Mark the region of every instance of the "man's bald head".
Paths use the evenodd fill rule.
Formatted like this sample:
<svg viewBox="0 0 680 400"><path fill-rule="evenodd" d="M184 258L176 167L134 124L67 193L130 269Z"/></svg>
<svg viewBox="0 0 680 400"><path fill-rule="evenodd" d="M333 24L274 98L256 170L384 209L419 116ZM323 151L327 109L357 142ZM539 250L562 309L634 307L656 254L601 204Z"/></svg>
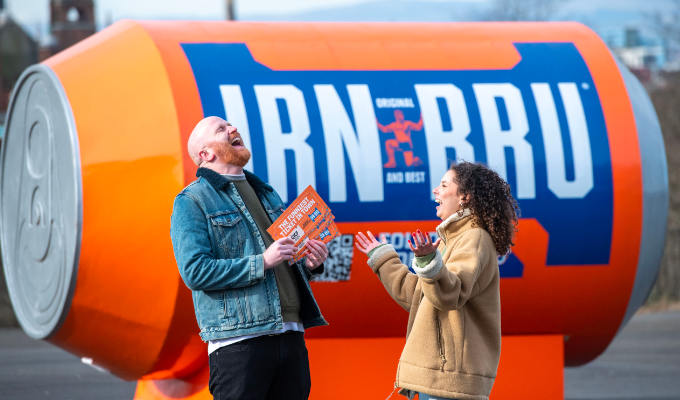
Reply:
<svg viewBox="0 0 680 400"><path fill-rule="evenodd" d="M222 118L214 116L209 116L198 122L192 131L187 143L188 153L193 162L198 166L200 166L201 162L200 152L213 140L209 127L215 123L226 122Z"/></svg>
<svg viewBox="0 0 680 400"><path fill-rule="evenodd" d="M212 169L221 173L228 173L226 171L231 171L237 173L242 173L242 167L248 163L251 155L237 129L222 118L214 116L210 116L203 119L197 123L191 134L187 143L187 147L189 155L192 160L197 166Z"/></svg>

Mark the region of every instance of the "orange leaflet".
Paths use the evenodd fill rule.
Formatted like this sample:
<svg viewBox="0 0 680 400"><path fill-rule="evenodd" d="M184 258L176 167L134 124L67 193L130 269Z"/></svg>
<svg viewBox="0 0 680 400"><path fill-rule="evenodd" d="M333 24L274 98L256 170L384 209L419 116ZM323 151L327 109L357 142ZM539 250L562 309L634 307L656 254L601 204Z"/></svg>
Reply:
<svg viewBox="0 0 680 400"><path fill-rule="evenodd" d="M326 204L311 186L308 186L272 224L267 230L275 241L276 240L287 237L293 240L299 249L295 256L295 261L301 259L304 253L304 245L310 237L316 239L319 235L313 236L321 227L328 228L329 224L335 226L334 222L334 217L329 208ZM324 235L323 241L326 243L331 240L326 238L330 235ZM335 227L333 232L337 232L337 227Z"/></svg>
<svg viewBox="0 0 680 400"><path fill-rule="evenodd" d="M334 217L331 213L330 218L323 220L321 224L317 225L317 228L312 231L304 240L301 247L293 258L292 262L296 262L304 257L304 246L306 243L308 238L319 240L326 244L327 244L336 237L339 236L340 233L334 221Z"/></svg>

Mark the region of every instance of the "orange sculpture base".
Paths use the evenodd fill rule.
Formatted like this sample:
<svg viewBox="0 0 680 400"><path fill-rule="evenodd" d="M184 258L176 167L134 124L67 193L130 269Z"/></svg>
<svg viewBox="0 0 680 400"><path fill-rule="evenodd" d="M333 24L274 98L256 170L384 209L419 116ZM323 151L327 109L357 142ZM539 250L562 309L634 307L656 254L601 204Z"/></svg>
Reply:
<svg viewBox="0 0 680 400"><path fill-rule="evenodd" d="M502 337L502 344L501 357L498 372L490 398L494 400L514 400L518 399L529 400L547 400L564 400L564 337L560 335L514 335Z"/></svg>
<svg viewBox="0 0 680 400"><path fill-rule="evenodd" d="M307 339L312 378L311 400L344 400L350 398L383 399L393 390L398 359L404 344L404 338L352 338L348 339ZM529 336L503 336L502 341L502 351L498 374L491 396L491 400L538 399L560 400L564 398L563 374L564 358L564 343L562 335L533 335ZM135 400L198 399L212 399L207 386L208 370L208 366L187 379L155 380L139 380L135 396ZM392 399L403 398L394 393Z"/></svg>

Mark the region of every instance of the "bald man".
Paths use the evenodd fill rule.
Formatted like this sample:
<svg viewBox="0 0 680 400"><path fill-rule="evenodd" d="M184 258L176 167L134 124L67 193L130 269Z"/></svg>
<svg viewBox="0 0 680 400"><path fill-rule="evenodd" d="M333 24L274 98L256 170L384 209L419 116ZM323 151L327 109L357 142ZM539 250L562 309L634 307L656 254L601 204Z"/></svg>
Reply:
<svg viewBox="0 0 680 400"><path fill-rule="evenodd" d="M200 121L191 133L187 146L190 157L198 167L197 178L176 196L171 221L171 235L175 257L181 277L192 292L194 307L201 338L208 343L210 373L209 390L215 399L308 399L311 385L304 330L315 326L326 325L309 283L311 273L321 273L328 253L325 243L310 239L305 246L306 259L294 264L288 264L297 250L293 241L287 238L274 241L266 230L284 210L284 204L274 189L243 168L251 156L236 128L219 117L209 117Z"/></svg>

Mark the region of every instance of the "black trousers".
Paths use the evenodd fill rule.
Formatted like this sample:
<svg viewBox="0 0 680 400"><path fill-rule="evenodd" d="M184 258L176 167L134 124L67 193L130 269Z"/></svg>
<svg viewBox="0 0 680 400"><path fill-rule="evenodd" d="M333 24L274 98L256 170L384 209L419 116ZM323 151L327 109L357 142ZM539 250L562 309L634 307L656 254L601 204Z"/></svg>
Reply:
<svg viewBox="0 0 680 400"><path fill-rule="evenodd" d="M308 356L303 332L288 331L280 335L262 336L229 345L213 351L209 357L210 376L209 381L209 390L215 400L308 400L311 384Z"/></svg>

